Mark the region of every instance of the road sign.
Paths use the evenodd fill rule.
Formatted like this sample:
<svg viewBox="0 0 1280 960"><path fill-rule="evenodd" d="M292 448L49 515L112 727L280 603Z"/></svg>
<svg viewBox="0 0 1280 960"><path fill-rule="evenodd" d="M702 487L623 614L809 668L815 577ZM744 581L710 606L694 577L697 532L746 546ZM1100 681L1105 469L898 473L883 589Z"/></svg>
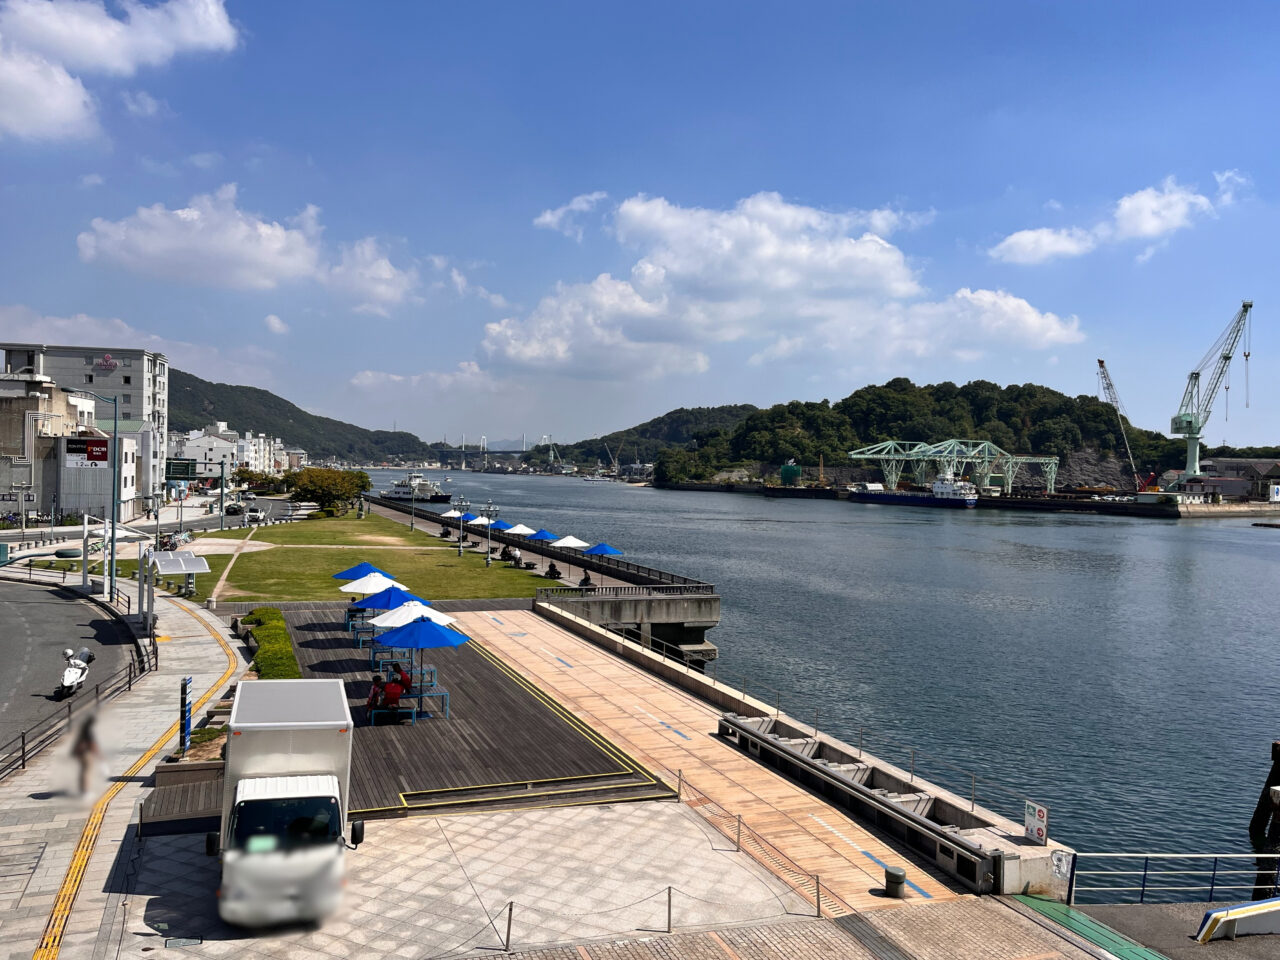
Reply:
<svg viewBox="0 0 1280 960"><path fill-rule="evenodd" d="M1024 810L1024 830L1026 838L1038 844L1045 845L1048 841L1048 831L1049 809L1045 806L1026 800Z"/></svg>

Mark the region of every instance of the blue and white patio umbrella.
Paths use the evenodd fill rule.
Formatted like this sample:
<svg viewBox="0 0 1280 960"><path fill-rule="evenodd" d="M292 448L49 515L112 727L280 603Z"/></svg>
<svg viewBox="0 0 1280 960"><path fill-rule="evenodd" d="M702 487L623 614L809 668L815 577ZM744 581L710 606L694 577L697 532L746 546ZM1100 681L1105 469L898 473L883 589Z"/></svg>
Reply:
<svg viewBox="0 0 1280 960"><path fill-rule="evenodd" d="M356 608L378 610L392 610L406 603L413 602L429 605L430 601L421 598L399 587L390 587L355 602L351 605Z"/></svg>
<svg viewBox="0 0 1280 960"><path fill-rule="evenodd" d="M362 562L357 565L341 572L333 575L333 579L350 580L358 580L372 573L376 573L389 577L390 575L367 562Z"/></svg>
<svg viewBox="0 0 1280 960"><path fill-rule="evenodd" d="M598 556L615 556L622 555L623 551L613 547L607 543L601 542L583 551L583 555Z"/></svg>

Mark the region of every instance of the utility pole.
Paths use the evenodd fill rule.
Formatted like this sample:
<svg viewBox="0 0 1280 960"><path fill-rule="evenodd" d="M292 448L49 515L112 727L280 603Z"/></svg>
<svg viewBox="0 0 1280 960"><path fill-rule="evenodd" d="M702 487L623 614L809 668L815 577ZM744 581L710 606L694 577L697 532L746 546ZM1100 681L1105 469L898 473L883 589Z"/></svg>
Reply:
<svg viewBox="0 0 1280 960"><path fill-rule="evenodd" d="M226 470L226 460L220 461L220 497L219 501L220 521L219 530L225 530L225 514L224 510L225 506Z"/></svg>

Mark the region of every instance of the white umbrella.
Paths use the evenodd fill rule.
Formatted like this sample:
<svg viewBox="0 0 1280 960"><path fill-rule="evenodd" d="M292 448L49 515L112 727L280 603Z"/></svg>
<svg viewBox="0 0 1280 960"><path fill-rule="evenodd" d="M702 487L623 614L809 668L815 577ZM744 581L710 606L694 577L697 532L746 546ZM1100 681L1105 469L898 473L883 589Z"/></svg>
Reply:
<svg viewBox="0 0 1280 960"><path fill-rule="evenodd" d="M486 517L480 516L471 521L468 522L468 525L480 526L482 527L490 525L493 521Z"/></svg>
<svg viewBox="0 0 1280 960"><path fill-rule="evenodd" d="M524 537L524 536L528 536L536 532L535 530L523 524L519 524L505 531L508 534Z"/></svg>
<svg viewBox="0 0 1280 960"><path fill-rule="evenodd" d="M455 509L451 509L439 515L444 518L456 518L462 515L461 512Z"/></svg>
<svg viewBox="0 0 1280 960"><path fill-rule="evenodd" d="M551 547L574 549L582 549L591 545L587 542L570 535L557 540L550 544Z"/></svg>
<svg viewBox="0 0 1280 960"><path fill-rule="evenodd" d="M342 585L339 589L345 592L357 593L366 595L376 593L391 587L398 587L402 589L408 589L407 587L380 573L372 573L359 579Z"/></svg>
<svg viewBox="0 0 1280 960"><path fill-rule="evenodd" d="M416 601L409 601L399 606L368 621L375 626L388 628L401 626L419 619L428 619L443 626L454 623L455 619L437 611L430 607Z"/></svg>

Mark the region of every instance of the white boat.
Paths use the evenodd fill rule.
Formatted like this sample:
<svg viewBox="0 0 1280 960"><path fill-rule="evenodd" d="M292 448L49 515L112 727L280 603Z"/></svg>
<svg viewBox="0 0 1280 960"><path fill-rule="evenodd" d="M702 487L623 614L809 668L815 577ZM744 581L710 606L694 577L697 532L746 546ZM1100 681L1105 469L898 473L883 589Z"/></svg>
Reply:
<svg viewBox="0 0 1280 960"><path fill-rule="evenodd" d="M855 483L847 487L849 502L880 503L915 506L973 508L977 506L978 490L974 484L944 474L934 481L929 491L917 490L900 490L888 491L879 483Z"/></svg>
<svg viewBox="0 0 1280 960"><path fill-rule="evenodd" d="M405 477L394 481L389 488L382 492L381 496L386 499L432 503L449 503L452 495L444 491L439 485L417 473L411 473Z"/></svg>

